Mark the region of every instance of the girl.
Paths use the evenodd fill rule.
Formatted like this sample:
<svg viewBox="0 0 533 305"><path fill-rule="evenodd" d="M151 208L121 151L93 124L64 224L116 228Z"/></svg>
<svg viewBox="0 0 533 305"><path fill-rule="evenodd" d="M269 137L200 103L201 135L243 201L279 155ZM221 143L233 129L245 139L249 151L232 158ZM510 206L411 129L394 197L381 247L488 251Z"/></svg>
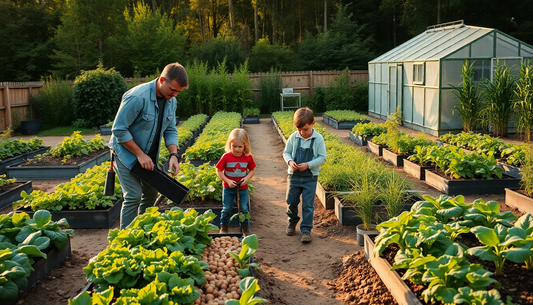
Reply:
<svg viewBox="0 0 533 305"><path fill-rule="evenodd" d="M223 207L221 214L221 226L220 233L227 234L231 210L238 191L239 192L240 212L248 217L241 224L241 230L244 235L249 235L249 205L248 182L255 172L256 165L251 154L251 149L248 136L245 130L240 128L235 128L230 134L226 143L225 148L226 153L222 156L216 166L217 170L217 175L223 182L223 195L222 199Z"/></svg>

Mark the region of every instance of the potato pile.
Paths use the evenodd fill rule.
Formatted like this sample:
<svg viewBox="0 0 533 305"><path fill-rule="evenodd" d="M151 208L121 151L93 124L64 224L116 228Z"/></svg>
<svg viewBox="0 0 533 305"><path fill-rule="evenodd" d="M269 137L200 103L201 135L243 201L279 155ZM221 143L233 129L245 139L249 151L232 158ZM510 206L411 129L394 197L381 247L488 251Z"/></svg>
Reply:
<svg viewBox="0 0 533 305"><path fill-rule="evenodd" d="M226 300L233 299L240 299L241 292L239 286L241 279L237 272L237 263L226 251L231 251L239 255L241 248L241 243L237 237L223 236L225 237L218 237L213 239L211 245L207 247L200 258L211 266L210 270L205 272L207 283L199 288L201 297L194 301L194 305L202 304L213 305L224 304Z"/></svg>

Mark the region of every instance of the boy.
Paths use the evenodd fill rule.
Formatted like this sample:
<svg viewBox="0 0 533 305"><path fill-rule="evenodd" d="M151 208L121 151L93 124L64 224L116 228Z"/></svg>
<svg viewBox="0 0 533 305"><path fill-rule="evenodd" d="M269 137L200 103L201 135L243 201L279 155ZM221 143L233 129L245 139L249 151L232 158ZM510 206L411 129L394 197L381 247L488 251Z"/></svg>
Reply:
<svg viewBox="0 0 533 305"><path fill-rule="evenodd" d="M302 234L301 241L308 244L312 239L311 234L311 230L313 226L314 208L314 200L320 167L326 160L326 150L323 137L313 129L315 123L312 110L307 107L303 107L294 112L293 123L297 129L289 138L283 153L283 157L288 165L288 179L287 196L286 200L287 204L288 225L285 233L290 236L295 235L296 226L300 219L298 215L298 206L300 202L300 194L302 197L302 221L300 225L300 230Z"/></svg>

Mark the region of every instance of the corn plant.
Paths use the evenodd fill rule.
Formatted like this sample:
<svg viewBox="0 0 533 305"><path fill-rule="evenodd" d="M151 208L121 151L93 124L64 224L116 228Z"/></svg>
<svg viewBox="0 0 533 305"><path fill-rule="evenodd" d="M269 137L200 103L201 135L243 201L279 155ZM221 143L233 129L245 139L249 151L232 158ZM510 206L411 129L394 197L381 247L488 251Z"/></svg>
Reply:
<svg viewBox="0 0 533 305"><path fill-rule="evenodd" d="M527 145L526 148L525 156L523 165L521 167L521 175L522 173L520 184L521 184L521 188L525 190L528 196L533 197L533 148L531 145Z"/></svg>
<svg viewBox="0 0 533 305"><path fill-rule="evenodd" d="M493 81L487 80L484 81L484 87L482 90L484 100L481 113L482 124L488 127L492 127L493 134L496 136L507 136L508 131L507 127L509 119L512 113L514 103L515 95L514 91L516 86L515 83L515 78L511 73L511 69L504 65L500 65L498 61L494 72Z"/></svg>
<svg viewBox="0 0 533 305"><path fill-rule="evenodd" d="M520 77L517 83L515 91L516 96L516 100L514 105L514 109L518 119L516 126L518 131L524 133L524 138L527 142L533 140L533 71L528 63L521 62Z"/></svg>
<svg viewBox="0 0 533 305"><path fill-rule="evenodd" d="M465 61L462 67L462 87L452 86L454 90L453 92L459 101L459 105L454 106L452 109L452 115L457 111L462 120L463 130L469 132L475 128L480 108L480 95L481 93L479 83L474 82L474 75L473 71L474 61L469 65L467 61Z"/></svg>

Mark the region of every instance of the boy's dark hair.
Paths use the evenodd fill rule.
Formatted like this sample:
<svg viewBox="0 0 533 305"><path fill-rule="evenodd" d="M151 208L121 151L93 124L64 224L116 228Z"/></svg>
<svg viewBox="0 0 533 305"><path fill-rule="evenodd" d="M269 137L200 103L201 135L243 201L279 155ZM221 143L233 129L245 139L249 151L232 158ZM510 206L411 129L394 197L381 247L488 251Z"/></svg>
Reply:
<svg viewBox="0 0 533 305"><path fill-rule="evenodd" d="M188 76L186 71L184 67L180 64L176 62L177 63L172 63L167 65L164 69L161 74L161 76L165 77L168 82L170 82L174 79L179 85L179 86L187 88L189 84L188 80Z"/></svg>
<svg viewBox="0 0 533 305"><path fill-rule="evenodd" d="M293 118L293 123L296 128L301 128L307 124L311 124L314 123L314 117L313 112L310 108L306 107L302 107L295 111Z"/></svg>

